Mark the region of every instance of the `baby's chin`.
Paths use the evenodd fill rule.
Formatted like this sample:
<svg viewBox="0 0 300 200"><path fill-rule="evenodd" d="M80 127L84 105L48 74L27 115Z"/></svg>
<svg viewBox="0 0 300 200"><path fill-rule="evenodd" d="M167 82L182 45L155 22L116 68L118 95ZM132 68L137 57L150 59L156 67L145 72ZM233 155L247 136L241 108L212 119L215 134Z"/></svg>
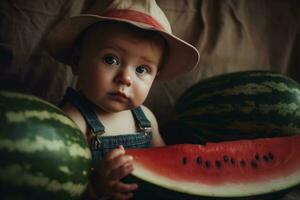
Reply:
<svg viewBox="0 0 300 200"><path fill-rule="evenodd" d="M135 106L131 104L130 105L126 104L114 104L112 105L96 105L98 106L97 111L101 113L113 113L125 111L127 110L131 110L139 106Z"/></svg>

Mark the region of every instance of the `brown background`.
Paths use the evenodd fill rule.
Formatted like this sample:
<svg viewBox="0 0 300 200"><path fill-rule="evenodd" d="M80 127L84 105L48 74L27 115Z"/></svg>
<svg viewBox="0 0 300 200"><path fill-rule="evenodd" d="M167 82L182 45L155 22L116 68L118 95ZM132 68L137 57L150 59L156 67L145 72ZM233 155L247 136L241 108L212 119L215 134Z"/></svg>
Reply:
<svg viewBox="0 0 300 200"><path fill-rule="evenodd" d="M155 83L145 104L153 110L160 124L164 124L169 118L169 113L180 94L190 86L200 80L216 75L235 71L252 70L268 70L284 74L300 82L300 3L296 0L158 0L159 4L165 12L171 23L174 34L196 46L201 54L201 59L196 69L192 72L169 82L160 82ZM67 86L74 86L77 78L72 75L70 68L55 61L48 55L45 49L45 41L48 31L57 23L64 18L77 14L91 5L95 0L1 0L0 5L0 89L13 90L36 95L58 105ZM285 200L300 199L296 191L286 196ZM109 0L103 0L104 4Z"/></svg>

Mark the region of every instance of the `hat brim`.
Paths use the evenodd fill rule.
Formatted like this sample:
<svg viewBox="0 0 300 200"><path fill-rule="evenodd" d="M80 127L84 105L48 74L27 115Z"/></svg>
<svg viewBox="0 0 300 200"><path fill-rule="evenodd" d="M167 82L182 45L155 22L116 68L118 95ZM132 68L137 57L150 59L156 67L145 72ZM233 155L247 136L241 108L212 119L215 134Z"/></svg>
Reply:
<svg viewBox="0 0 300 200"><path fill-rule="evenodd" d="M103 21L115 21L127 23L143 29L155 31L159 32L163 36L167 42L169 46L168 56L157 77L158 80L168 80L173 78L184 74L192 70L197 64L199 60L200 56L196 48L186 42L175 36L166 32L155 29L147 24L135 22L129 20L98 16L99 15L84 14L75 16L61 22L50 34L48 38L47 45L47 49L50 54L59 61L65 64L70 65L72 64L72 54L75 42L78 37L86 28L95 23Z"/></svg>

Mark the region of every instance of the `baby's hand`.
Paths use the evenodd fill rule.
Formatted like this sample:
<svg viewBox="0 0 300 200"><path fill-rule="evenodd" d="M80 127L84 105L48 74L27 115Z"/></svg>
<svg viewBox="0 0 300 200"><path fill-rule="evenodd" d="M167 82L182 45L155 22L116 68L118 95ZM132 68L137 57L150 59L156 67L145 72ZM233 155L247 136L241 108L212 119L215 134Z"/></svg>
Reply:
<svg viewBox="0 0 300 200"><path fill-rule="evenodd" d="M132 156L126 155L123 146L119 146L119 147L107 153L101 161L98 166L95 170L95 173L92 178L92 182L94 189L98 192L103 195L112 197L114 199L118 199L123 200L132 198L133 194L133 191L137 189L137 184L125 184L119 180L123 178L133 171L132 159L133 160Z"/></svg>

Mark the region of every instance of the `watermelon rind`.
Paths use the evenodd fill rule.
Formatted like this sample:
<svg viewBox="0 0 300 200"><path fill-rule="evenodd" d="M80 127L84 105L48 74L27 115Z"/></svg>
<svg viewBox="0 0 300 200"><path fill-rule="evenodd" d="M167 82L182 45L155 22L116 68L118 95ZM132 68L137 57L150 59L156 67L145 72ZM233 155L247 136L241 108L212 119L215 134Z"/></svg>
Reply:
<svg viewBox="0 0 300 200"><path fill-rule="evenodd" d="M137 183L139 187L134 193L133 200L154 200L152 199L159 200L282 200L286 195L290 193L295 189L298 189L293 187L288 189L277 191L270 193L258 195L251 196L235 197L218 197L214 196L214 197L194 195L176 191L175 190L164 187L148 182L148 180L143 180L133 175L130 175L122 180L126 183Z"/></svg>

